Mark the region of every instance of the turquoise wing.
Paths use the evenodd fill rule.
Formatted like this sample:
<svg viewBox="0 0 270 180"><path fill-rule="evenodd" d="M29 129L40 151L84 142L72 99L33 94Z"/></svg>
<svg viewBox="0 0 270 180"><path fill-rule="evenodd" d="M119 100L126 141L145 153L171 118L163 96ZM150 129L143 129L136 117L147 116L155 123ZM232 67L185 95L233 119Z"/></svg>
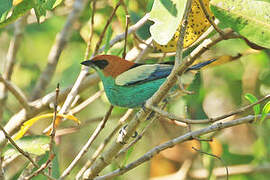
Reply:
<svg viewBox="0 0 270 180"><path fill-rule="evenodd" d="M126 86L139 84L155 80L165 78L169 75L173 68L173 66L172 65L162 64L144 64L133 68L117 76L115 80L115 83L120 86Z"/></svg>

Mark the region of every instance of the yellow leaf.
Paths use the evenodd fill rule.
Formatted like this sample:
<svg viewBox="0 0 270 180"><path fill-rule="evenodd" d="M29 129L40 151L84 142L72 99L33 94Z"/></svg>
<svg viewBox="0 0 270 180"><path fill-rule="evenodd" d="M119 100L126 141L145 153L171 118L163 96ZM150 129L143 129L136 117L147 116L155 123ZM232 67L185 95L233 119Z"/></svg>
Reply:
<svg viewBox="0 0 270 180"><path fill-rule="evenodd" d="M21 127L19 132L15 135L14 140L18 140L19 139L26 133L29 128L39 120L46 118L52 118L54 115L54 113L48 113L46 114L40 115L33 118L25 122ZM71 115L69 115L57 114L56 121L55 120L55 125L57 128L63 118L69 119L74 121L79 124L80 124L80 122L75 116Z"/></svg>
<svg viewBox="0 0 270 180"><path fill-rule="evenodd" d="M215 138L213 138L213 140L209 142L209 144L213 154L216 156L221 157L223 151L222 144L219 142L220 141Z"/></svg>
<svg viewBox="0 0 270 180"><path fill-rule="evenodd" d="M15 6L22 2L24 0L13 0L13 6Z"/></svg>
<svg viewBox="0 0 270 180"><path fill-rule="evenodd" d="M184 48L188 47L194 43L210 26L211 25L207 19L206 19L203 11L200 6L199 0L194 0L192 3L192 8L188 18L188 23L185 36L184 39ZM167 45L161 45L154 41L153 43L157 50L164 52L175 52L176 50L177 42L179 38L179 34L181 23L173 37L168 43ZM213 15L209 7L209 0L203 0L203 2L209 15L213 18Z"/></svg>

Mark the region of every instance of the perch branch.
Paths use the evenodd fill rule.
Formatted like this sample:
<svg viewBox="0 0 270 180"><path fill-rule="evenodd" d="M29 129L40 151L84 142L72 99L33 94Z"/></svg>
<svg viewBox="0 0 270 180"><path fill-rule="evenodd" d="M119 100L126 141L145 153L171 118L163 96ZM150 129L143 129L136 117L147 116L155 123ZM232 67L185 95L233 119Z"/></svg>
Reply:
<svg viewBox="0 0 270 180"><path fill-rule="evenodd" d="M255 116L251 115L244 117L238 119L223 123L218 123L214 124L202 129L187 133L183 135L166 142L152 149L136 160L129 164L123 167L105 175L97 177L93 180L98 180L109 179L120 175L140 165L145 162L150 160L153 156L164 150L172 147L175 145L191 139L194 137L198 137L202 135L217 131L230 127L250 122L254 120ZM259 116L261 115L257 116L256 117L261 117ZM268 114L269 118L270 114Z"/></svg>

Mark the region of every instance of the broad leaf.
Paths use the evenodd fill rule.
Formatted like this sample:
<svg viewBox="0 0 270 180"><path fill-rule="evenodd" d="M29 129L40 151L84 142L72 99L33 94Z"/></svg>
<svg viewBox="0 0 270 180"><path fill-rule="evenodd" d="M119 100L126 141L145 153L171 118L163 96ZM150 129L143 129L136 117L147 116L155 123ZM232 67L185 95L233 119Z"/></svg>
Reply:
<svg viewBox="0 0 270 180"><path fill-rule="evenodd" d="M186 0L170 0L173 5L169 5L174 8L175 6L175 10L171 10L175 13L176 10L176 14L172 15L170 9L170 11L162 4L160 0L155 0L151 11L149 19L153 21L154 21L155 24L150 27L150 32L154 40L159 44L164 45L168 43L173 36L180 23L183 16L184 11L186 4Z"/></svg>
<svg viewBox="0 0 270 180"><path fill-rule="evenodd" d="M183 43L184 48L191 46L201 35L207 31L211 24L209 22L206 18L204 13L200 5L199 0L194 0L192 3L191 7L191 11L188 18L188 23L184 39L184 45ZM171 33L174 33L173 37L171 38L169 42L164 45L159 43L156 39L156 36L163 36L162 31L158 32L160 34L154 35L156 34L152 34L154 41L154 45L157 50L164 52L175 52L177 47L177 42L180 36L180 26L181 28L180 22L183 20L181 18L178 23L179 24L177 29L176 32L171 30L170 34ZM213 18L213 15L209 7L209 0L202 0L205 7L209 15ZM169 22L166 20L167 25L169 23L174 24L178 22L174 22L176 21ZM164 37L169 39L170 36L166 36L168 37Z"/></svg>
<svg viewBox="0 0 270 180"><path fill-rule="evenodd" d="M46 136L26 136L16 141L16 144L23 150L31 154L37 155L41 155L45 153L45 152L49 150L49 147L50 137ZM14 156L20 154L15 147L12 146L14 145L8 144L4 149L2 155L7 157Z"/></svg>
<svg viewBox="0 0 270 180"><path fill-rule="evenodd" d="M20 3L16 6L15 6L11 16L4 20L3 18L2 21L0 24L0 28L2 28L9 24L13 22L17 19L22 16L27 12L34 7L35 3L34 0L26 0Z"/></svg>
<svg viewBox="0 0 270 180"><path fill-rule="evenodd" d="M1 18L3 14L11 9L12 5L12 0L1 0L0 5L0 16Z"/></svg>
<svg viewBox="0 0 270 180"><path fill-rule="evenodd" d="M270 5L269 1L247 0L212 0L210 3L210 7L215 16L224 24L248 39L250 41L258 45L266 48L270 48Z"/></svg>

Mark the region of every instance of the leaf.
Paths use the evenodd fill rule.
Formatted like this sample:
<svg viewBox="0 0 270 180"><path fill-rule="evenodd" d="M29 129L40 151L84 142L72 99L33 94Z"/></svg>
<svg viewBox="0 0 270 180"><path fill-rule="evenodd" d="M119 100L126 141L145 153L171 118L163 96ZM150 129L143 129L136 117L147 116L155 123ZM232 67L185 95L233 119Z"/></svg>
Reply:
<svg viewBox="0 0 270 180"><path fill-rule="evenodd" d="M22 2L24 0L13 0L13 6L15 6Z"/></svg>
<svg viewBox="0 0 270 180"><path fill-rule="evenodd" d="M2 28L13 22L17 19L22 16L35 6L34 0L26 0L22 2L16 6L15 6L11 16L9 18L2 21L1 20L0 27L1 28Z"/></svg>
<svg viewBox="0 0 270 180"><path fill-rule="evenodd" d="M0 16L1 18L3 14L11 9L12 5L12 0L1 0L0 11Z"/></svg>
<svg viewBox="0 0 270 180"><path fill-rule="evenodd" d="M174 16L168 11L160 1L161 0L155 0L153 4L152 10L151 10L149 19L153 21L154 21L154 23L150 28L150 32L154 40L159 44L164 45L168 43L171 38L172 40L172 38L178 27L182 19L187 0L171 0L171 3L175 4L175 7L178 13Z"/></svg>
<svg viewBox="0 0 270 180"><path fill-rule="evenodd" d="M216 17L224 24L248 39L250 41L258 45L266 48L270 48L270 3L265 1L249 0L212 0L210 8Z"/></svg>
<svg viewBox="0 0 270 180"><path fill-rule="evenodd" d="M254 103L258 101L258 99L253 95L249 93L248 93L244 95L246 96L245 97L250 103ZM260 112L260 104L258 104L253 107L254 115L257 116Z"/></svg>
<svg viewBox="0 0 270 180"><path fill-rule="evenodd" d="M45 114L43 115L37 116L25 122L24 123L21 127L19 132L17 133L13 139L16 140L20 139L27 131L29 128L39 120L46 118L52 118L54 115L54 113L47 113L49 114ZM79 124L80 124L80 122L75 116L71 115L67 115L57 114L57 117L55 123L56 128L60 123L62 118L70 119Z"/></svg>
<svg viewBox="0 0 270 180"><path fill-rule="evenodd" d="M52 169L51 167L52 173L52 177L57 178L61 177L60 176L60 171L58 159L59 153L58 154L58 149L54 144L53 149L53 151L55 155L55 156L52 161L51 164L52 162ZM43 155L41 156L39 161L37 162L39 166L42 166L50 157L50 155L48 151ZM36 176L31 179L32 180L47 180L47 177L46 177L41 174L40 174ZM32 173L36 171L37 169L38 168L34 168L32 172ZM49 168L45 169L45 172L48 173L48 169Z"/></svg>
<svg viewBox="0 0 270 180"><path fill-rule="evenodd" d="M112 35L112 29L111 24L108 28L106 35L105 42L105 47L104 52L106 55L110 47L110 42Z"/></svg>
<svg viewBox="0 0 270 180"><path fill-rule="evenodd" d="M176 17L177 16L177 12L176 5L170 0L160 0L160 1L162 4L168 11L171 15Z"/></svg>
<svg viewBox="0 0 270 180"><path fill-rule="evenodd" d="M267 115L270 111L270 101L268 101L265 105L262 110L261 121L262 122L263 122Z"/></svg>
<svg viewBox="0 0 270 180"><path fill-rule="evenodd" d="M49 148L50 137L42 135L40 136L26 136L16 141L16 143L20 148L26 152L31 154L38 155L38 156L43 154L50 149ZM8 144L4 149L2 155L3 156L8 157L15 156L20 154L15 147L12 146L14 145Z"/></svg>
<svg viewBox="0 0 270 180"><path fill-rule="evenodd" d="M36 0L36 4L34 8L36 17L39 24L40 22L40 17L45 16L46 16L46 11L49 10L53 9L53 7L55 3L56 0Z"/></svg>
<svg viewBox="0 0 270 180"><path fill-rule="evenodd" d="M205 18L205 15L201 8L200 4L198 0L194 0L192 3L191 11L188 18L188 23L185 36L184 39L184 47L188 47L194 43L210 26L210 25L209 21ZM177 42L179 38L180 25L181 19L180 19L178 23L179 23L178 27L176 31L172 29L170 33L174 33L173 37L172 37L164 44L159 43L153 34L152 34L154 41L154 43L153 43L157 50L164 52L175 52L177 47ZM203 0L204 6L205 6L207 11L210 16L214 16L213 15L209 8L209 0ZM162 36L164 35L160 33L161 31L161 29L158 35L155 36ZM170 22L166 22L169 23L173 23L173 24L177 21L174 21Z"/></svg>

